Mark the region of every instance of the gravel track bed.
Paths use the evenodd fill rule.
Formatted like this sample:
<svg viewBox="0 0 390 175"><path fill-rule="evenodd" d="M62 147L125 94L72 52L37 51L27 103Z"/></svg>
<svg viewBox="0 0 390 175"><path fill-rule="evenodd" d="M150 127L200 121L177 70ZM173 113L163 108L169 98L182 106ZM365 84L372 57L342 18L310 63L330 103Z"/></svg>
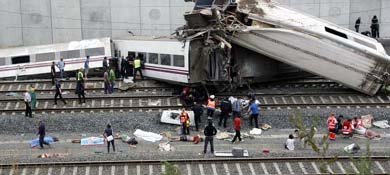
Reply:
<svg viewBox="0 0 390 175"><path fill-rule="evenodd" d="M47 132L66 133L95 133L105 128L107 123L111 123L116 131L135 131L136 129L140 129L158 133L169 130L171 131L177 127L172 125L160 124L160 112L135 112L127 113L116 112L110 113L76 113L72 114L68 113L48 114L38 114L33 118L27 118L22 115L4 115L0 116L0 126L2 134L6 134L15 135L34 132L36 130L36 126L39 120L43 120L46 124ZM319 118L319 128L326 128L326 121L329 113L334 112L338 115L341 114L347 117L359 116L368 114L372 114L375 120L387 120L390 114L389 110L373 108L350 109L343 108L339 109L312 109L290 110L285 109L277 110L264 110L259 118L259 123L266 123L277 129L293 128L290 122L290 116L295 115L302 115L306 125L314 124L315 118ZM247 117L244 117L243 128L247 128L248 121ZM232 120L230 117L227 121L228 128L231 128L232 124ZM217 124L219 120L218 114L216 114L214 118L214 123ZM201 126L205 125L206 118L205 114L202 118L203 122Z"/></svg>

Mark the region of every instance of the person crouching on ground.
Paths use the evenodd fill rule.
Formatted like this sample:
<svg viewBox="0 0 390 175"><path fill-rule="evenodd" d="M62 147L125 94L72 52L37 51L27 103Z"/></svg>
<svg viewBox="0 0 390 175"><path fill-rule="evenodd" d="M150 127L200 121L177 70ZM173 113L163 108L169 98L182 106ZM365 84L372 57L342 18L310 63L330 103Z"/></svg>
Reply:
<svg viewBox="0 0 390 175"><path fill-rule="evenodd" d="M189 129L190 123L190 119L188 114L183 107L182 112L180 116L180 121L182 129L182 135L190 135Z"/></svg>
<svg viewBox="0 0 390 175"><path fill-rule="evenodd" d="M232 143L236 143L235 142L238 137L239 142L241 142L242 141L240 132L241 128L241 120L239 116L237 115L236 114L234 121L234 128L236 133L232 141Z"/></svg>
<svg viewBox="0 0 390 175"><path fill-rule="evenodd" d="M294 140L294 136L291 134L290 134L288 139L287 140L285 144L285 149L292 151L295 149Z"/></svg>
<svg viewBox="0 0 390 175"><path fill-rule="evenodd" d="M353 129L352 120L350 119L346 119L348 120L344 121L343 126L342 133L344 136L351 137L353 136Z"/></svg>
<svg viewBox="0 0 390 175"><path fill-rule="evenodd" d="M205 140L204 151L203 151L205 155L207 152L207 147L209 142L210 142L211 152L211 153L215 153L214 152L213 137L217 134L217 130L216 129L213 125L212 120L209 120L208 127L207 125L205 129L204 130Z"/></svg>
<svg viewBox="0 0 390 175"><path fill-rule="evenodd" d="M113 152L115 152L115 146L114 142L113 131L110 124L107 124L106 128L103 135L104 135L104 137L107 142L107 151L109 154L110 150L110 144L111 144L113 148Z"/></svg>

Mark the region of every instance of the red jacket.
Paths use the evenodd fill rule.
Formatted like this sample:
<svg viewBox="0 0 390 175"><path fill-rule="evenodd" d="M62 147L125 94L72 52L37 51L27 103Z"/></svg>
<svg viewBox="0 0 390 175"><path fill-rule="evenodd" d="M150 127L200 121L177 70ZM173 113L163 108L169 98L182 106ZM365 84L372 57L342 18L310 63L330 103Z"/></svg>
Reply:
<svg viewBox="0 0 390 175"><path fill-rule="evenodd" d="M234 120L234 126L235 130L240 131L241 127L241 119L238 117L237 116Z"/></svg>

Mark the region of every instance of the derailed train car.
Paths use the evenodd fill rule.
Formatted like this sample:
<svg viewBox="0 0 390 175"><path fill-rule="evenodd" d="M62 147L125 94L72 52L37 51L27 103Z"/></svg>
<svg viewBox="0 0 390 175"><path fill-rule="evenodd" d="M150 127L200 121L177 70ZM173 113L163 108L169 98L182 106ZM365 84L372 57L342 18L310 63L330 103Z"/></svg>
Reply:
<svg viewBox="0 0 390 175"><path fill-rule="evenodd" d="M187 24L182 30L184 37L198 34L193 34L194 28L198 31L206 30L208 35L206 38L209 40L214 35L221 35L228 41L268 57L334 81L356 90L370 95L374 95L386 81L390 65L390 58L386 53L383 47L380 43L373 39L350 30L312 16L297 12L293 10L279 6L279 5L268 0L238 0L234 1L228 0L198 0L194 9L191 13L186 14Z"/></svg>

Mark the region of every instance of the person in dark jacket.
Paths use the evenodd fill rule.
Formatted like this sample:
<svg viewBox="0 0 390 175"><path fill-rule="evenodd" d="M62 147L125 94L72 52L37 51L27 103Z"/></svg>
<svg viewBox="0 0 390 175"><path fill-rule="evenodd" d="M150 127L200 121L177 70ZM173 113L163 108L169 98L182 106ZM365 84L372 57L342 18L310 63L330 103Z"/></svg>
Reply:
<svg viewBox="0 0 390 175"><path fill-rule="evenodd" d="M203 109L202 105L198 104L199 103L194 102L194 106L193 104L192 109L194 113L195 126L197 132L198 130L199 132L199 123L201 123L201 117L203 113Z"/></svg>
<svg viewBox="0 0 390 175"><path fill-rule="evenodd" d="M377 38L381 37L379 35L379 21L376 15L374 15L374 17L373 17L371 22L372 22L371 27L372 33L371 31L372 38Z"/></svg>
<svg viewBox="0 0 390 175"><path fill-rule="evenodd" d="M129 67L127 60L123 57L121 57L121 77L124 79L128 79L128 74L127 69L128 71L128 65Z"/></svg>
<svg viewBox="0 0 390 175"><path fill-rule="evenodd" d="M54 104L57 105L57 96L58 98L58 95L63 102L65 106L67 104L65 100L63 99L62 95L62 91L61 87L60 80L56 79L55 82L56 82L55 85L56 89L56 93L54 99Z"/></svg>
<svg viewBox="0 0 390 175"><path fill-rule="evenodd" d="M221 126L223 120L223 127L225 128L227 127L226 124L227 119L229 116L232 110L232 107L230 101L226 98L224 98L221 102L220 106L221 110L220 117L219 121L218 126Z"/></svg>
<svg viewBox="0 0 390 175"><path fill-rule="evenodd" d="M45 147L42 145L46 144L44 145L49 145L50 148L50 144L44 141L45 133L46 135L45 130L45 123L44 125L43 121L39 121L39 124L38 131L37 135L39 135L39 141L40 149L42 149Z"/></svg>
<svg viewBox="0 0 390 175"><path fill-rule="evenodd" d="M107 57L104 57L102 65L103 69L103 71L104 71L108 70L109 66L108 65Z"/></svg>
<svg viewBox="0 0 390 175"><path fill-rule="evenodd" d="M336 123L335 133L338 134L340 130L341 131L343 127L344 118L343 115L339 115L337 119L337 125Z"/></svg>
<svg viewBox="0 0 390 175"><path fill-rule="evenodd" d="M56 69L55 71L55 69L56 65L55 67L55 63L53 60L51 67L51 73L52 85L55 85L55 80L54 82L55 78Z"/></svg>
<svg viewBox="0 0 390 175"><path fill-rule="evenodd" d="M115 147L113 135L113 131L110 124L107 124L106 128L103 135L104 135L105 139L107 142L107 150L109 154L110 150L110 144L111 144L113 148L113 152L115 152Z"/></svg>
<svg viewBox="0 0 390 175"><path fill-rule="evenodd" d="M240 132L241 128L241 120L239 116L237 116L239 115L235 116L234 123L234 128L236 132L236 133L232 141L233 144L236 140L238 138L240 142L242 141Z"/></svg>
<svg viewBox="0 0 390 175"><path fill-rule="evenodd" d="M78 94L79 104L84 103L85 103L85 92L84 77L85 79L83 72L82 68L81 70L80 68L79 70L76 77L77 82L76 87L76 94Z"/></svg>
<svg viewBox="0 0 390 175"><path fill-rule="evenodd" d="M215 153L214 152L213 137L217 134L217 130L216 129L213 125L212 120L209 120L208 127L207 125L205 129L204 129L205 141L204 150L204 154L206 154L207 150L208 143L210 142L211 149L211 153Z"/></svg>
<svg viewBox="0 0 390 175"><path fill-rule="evenodd" d="M356 32L359 32L359 30L361 22L361 17L358 17L358 18L355 23L355 28Z"/></svg>

